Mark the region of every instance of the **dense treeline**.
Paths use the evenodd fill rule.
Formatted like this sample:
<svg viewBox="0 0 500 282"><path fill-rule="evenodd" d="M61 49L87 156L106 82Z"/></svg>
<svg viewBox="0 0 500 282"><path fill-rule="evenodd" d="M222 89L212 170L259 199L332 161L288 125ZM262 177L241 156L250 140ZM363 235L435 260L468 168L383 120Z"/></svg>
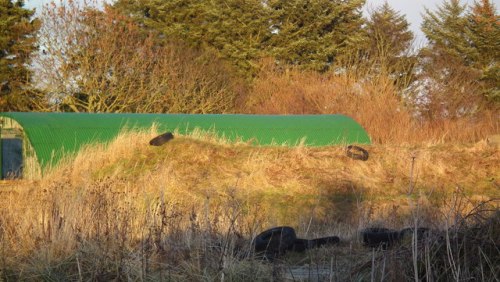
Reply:
<svg viewBox="0 0 500 282"><path fill-rule="evenodd" d="M30 11L23 8L23 3L19 2L13 3L9 0L0 0L0 110L4 111L15 110L28 110L33 108L30 101L33 94L33 90L30 86L32 73L25 65L29 63L31 54L35 49L36 44L35 33L39 26L39 21L31 19L35 11Z"/></svg>
<svg viewBox="0 0 500 282"><path fill-rule="evenodd" d="M69 1L47 6L34 20L32 11L23 8L23 1L0 0L0 95L0 110L6 111L157 112L221 113L236 112L259 113L326 113L341 112L353 115L360 111L368 112L367 103L375 105L374 99L386 100L385 112L404 111L411 119L430 120L449 120L482 116L486 113L497 117L500 103L499 81L500 31L498 11L489 0L477 0L470 6L461 5L459 0L445 0L434 10L426 9L422 29L428 41L426 47L416 50L414 37L404 16L386 4L371 10L365 18L362 12L365 0L277 0L257 1L230 0L220 1L168 0L118 0L113 5L97 9L95 4ZM376 108L372 112L382 112Z"/></svg>

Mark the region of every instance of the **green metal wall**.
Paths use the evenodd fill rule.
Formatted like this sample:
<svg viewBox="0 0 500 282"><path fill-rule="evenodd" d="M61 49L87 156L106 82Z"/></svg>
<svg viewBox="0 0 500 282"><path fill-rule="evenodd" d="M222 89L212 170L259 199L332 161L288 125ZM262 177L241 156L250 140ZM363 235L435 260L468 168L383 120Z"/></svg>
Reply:
<svg viewBox="0 0 500 282"><path fill-rule="evenodd" d="M233 141L239 139L245 141L254 140L255 145L264 145L285 144L291 146L298 145L303 138L305 146L323 146L352 143L369 144L370 140L364 129L351 118L341 115L235 115L231 114L215 115L173 114L100 114L78 113L0 113L0 116L8 117L18 122L22 127L25 134L35 151L42 168L57 163L64 154L77 152L83 145L96 142L107 142L112 140L124 129L130 130L137 129L150 129L155 123L160 133L177 130L183 135L197 129L212 131L220 137L224 137Z"/></svg>

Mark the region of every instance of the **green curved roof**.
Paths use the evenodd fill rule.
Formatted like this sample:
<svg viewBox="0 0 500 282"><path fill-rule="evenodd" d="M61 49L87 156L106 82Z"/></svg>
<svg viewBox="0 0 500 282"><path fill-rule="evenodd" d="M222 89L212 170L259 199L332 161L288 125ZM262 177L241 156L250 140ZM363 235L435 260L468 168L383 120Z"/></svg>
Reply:
<svg viewBox="0 0 500 282"><path fill-rule="evenodd" d="M286 144L290 146L298 145L304 138L303 144L307 146L322 146L352 143L369 144L370 140L364 129L351 118L341 115L238 115L232 114L210 115L182 114L110 114L88 113L1 113L0 115L11 118L19 123L23 129L25 135L36 152L37 158L42 167L55 163L61 158L63 154L77 152L83 145L95 142L107 142L113 140L123 129L150 129L155 123L160 133L177 130L183 135L197 129L212 131L219 137L224 137L232 141L239 139L246 141L254 140L256 145Z"/></svg>

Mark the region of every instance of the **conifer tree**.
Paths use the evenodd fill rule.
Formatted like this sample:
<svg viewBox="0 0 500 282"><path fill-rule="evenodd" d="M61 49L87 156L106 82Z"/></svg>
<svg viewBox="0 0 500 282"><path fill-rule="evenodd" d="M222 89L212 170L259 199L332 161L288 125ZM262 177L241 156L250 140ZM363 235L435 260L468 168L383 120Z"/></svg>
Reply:
<svg viewBox="0 0 500 282"><path fill-rule="evenodd" d="M417 103L421 113L431 119L452 118L474 114L482 104L476 83L478 76L477 72L471 67L476 52L471 46L467 31L466 5L461 5L459 0L444 0L434 12L426 8L421 28L428 41L428 45L420 50L420 60L422 71L419 76L419 84L416 88L420 99Z"/></svg>
<svg viewBox="0 0 500 282"><path fill-rule="evenodd" d="M471 46L467 31L468 20L465 14L466 10L466 5L462 5L459 0L444 0L441 6L438 6L437 11L433 12L426 8L423 17L422 30L430 45L424 50L432 50L431 53L442 55L449 55L462 60L465 65L469 65L473 63L473 59L476 55L476 50Z"/></svg>
<svg viewBox="0 0 500 282"><path fill-rule="evenodd" d="M422 49L420 54L423 70L420 80L426 83L424 94L427 98L427 103L433 116L440 116L453 117L478 114L484 108L498 108L499 95L498 86L499 69L498 64L498 17L493 6L487 1L475 2L471 11L467 13L467 6L460 4L459 0L445 0L434 13L426 9L422 29L429 42L428 46Z"/></svg>
<svg viewBox="0 0 500 282"><path fill-rule="evenodd" d="M217 0L211 1L177 0L162 1L148 0L135 1L131 0L118 0L115 7L133 16L136 20L141 22L146 26L162 32L167 40L183 40L196 47L211 48L217 50L221 57L231 61L242 70L247 72L252 70L251 61L260 58L266 42L269 38L270 33L269 24L269 9L259 0Z"/></svg>
<svg viewBox="0 0 500 282"><path fill-rule="evenodd" d="M264 56L267 42L271 34L269 24L270 10L259 0L215 0L210 2L208 13L208 23L205 35L206 43L220 52L224 58L228 59L234 63L239 69L246 71L254 71L252 61L256 60Z"/></svg>
<svg viewBox="0 0 500 282"><path fill-rule="evenodd" d="M364 39L362 29L363 19L361 13L361 9L364 4L364 0L341 1L337 0L276 0L268 2L273 10L273 33L271 54L279 60L288 64L297 65L320 71L326 70L342 56L349 55Z"/></svg>
<svg viewBox="0 0 500 282"><path fill-rule="evenodd" d="M386 2L371 12L366 27L368 38L368 44L367 48L368 58L378 67L380 72L385 72L393 77L399 86L404 87L410 83L413 76L413 69L416 61L414 56L411 52L414 35L409 29L409 24L406 19L405 16L396 11Z"/></svg>
<svg viewBox="0 0 500 282"><path fill-rule="evenodd" d="M367 22L367 31L370 41L370 54L379 57L389 58L393 59L398 56L405 53L411 46L413 38L413 34L409 29L409 24L406 19L405 16L396 11L386 2L371 13L369 19Z"/></svg>
<svg viewBox="0 0 500 282"><path fill-rule="evenodd" d="M489 0L480 0L479 2L475 1L468 16L469 37L473 46L476 50L474 60L474 67L480 70L481 74L481 80L483 83L484 94L490 102L498 104L500 101L500 19L495 7Z"/></svg>
<svg viewBox="0 0 500 282"><path fill-rule="evenodd" d="M211 1L179 0L118 0L114 5L146 26L160 31L169 39L175 38L185 40L195 45L216 49L223 58L228 59L245 71L252 70L252 62L262 58L271 56L284 63L298 65L317 70L325 70L342 56L348 54L358 47L364 39L362 28L363 21L361 9L365 0L215 0Z"/></svg>
<svg viewBox="0 0 500 282"><path fill-rule="evenodd" d="M31 104L29 95L33 94L29 86L31 74L26 65L29 64L30 56L31 52L35 50L35 39L34 34L39 26L38 21L30 19L33 15L34 11L23 8L23 1L12 2L11 0L0 0L0 111L11 111L30 110Z"/></svg>

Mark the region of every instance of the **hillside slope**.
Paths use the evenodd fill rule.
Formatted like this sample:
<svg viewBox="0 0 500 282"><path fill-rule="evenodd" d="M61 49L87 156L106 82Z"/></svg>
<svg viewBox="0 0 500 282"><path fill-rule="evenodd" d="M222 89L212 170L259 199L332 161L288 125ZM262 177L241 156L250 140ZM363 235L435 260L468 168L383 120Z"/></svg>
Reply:
<svg viewBox="0 0 500 282"><path fill-rule="evenodd" d="M177 136L171 141L160 147L149 146L148 142L156 133L124 134L108 146L99 146L88 148L52 171L38 182L20 182L11 188L1 187L0 210L1 238L4 251L17 254L2 263L14 268L24 264L23 271L35 271L40 265L27 267L25 259L37 254L48 264L69 258L74 260L75 250L95 244L108 254L129 250L133 252L143 249L145 240L151 240L156 249L176 238L191 246L188 253L170 251L171 259L180 262L185 254L192 259L191 247L197 242L195 233L204 238L227 234L237 234L236 238L248 239L264 229L275 225L290 225L297 229L298 235L308 237L336 234L345 239L355 238L358 229L368 226L381 226L397 228L412 225L416 219L421 226L443 226L443 221L452 224L453 216L469 211L482 202L489 202L498 207L500 173L498 166L500 155L497 148L481 143L470 145L436 144L416 147L379 145L367 146L370 156L367 161L354 160L346 156L344 147L309 148L305 147L255 147L245 144L230 144L203 134L196 136Z"/></svg>

